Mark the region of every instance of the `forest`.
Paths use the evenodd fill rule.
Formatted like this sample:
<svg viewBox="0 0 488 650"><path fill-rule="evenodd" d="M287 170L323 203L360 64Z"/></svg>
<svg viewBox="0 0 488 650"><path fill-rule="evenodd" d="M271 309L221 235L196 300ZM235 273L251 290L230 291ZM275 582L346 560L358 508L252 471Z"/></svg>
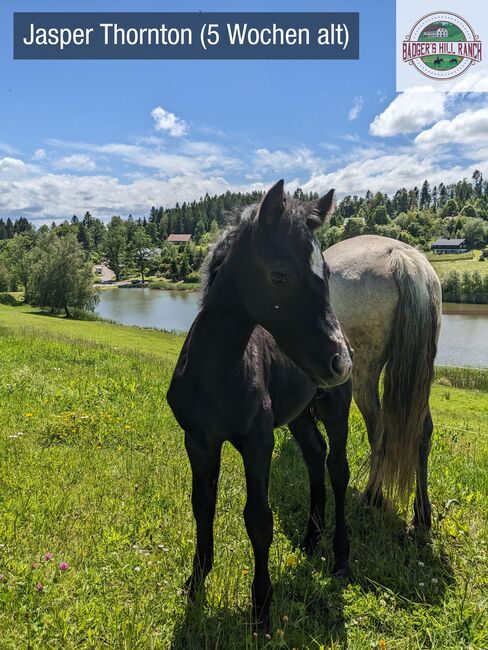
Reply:
<svg viewBox="0 0 488 650"><path fill-rule="evenodd" d="M140 217L113 215L107 219L96 218L87 212L82 216L75 215L59 223L37 227L25 217L0 219L0 291L13 291L24 288L35 304L42 298L34 287L39 280L29 279L34 266L54 283L59 275L54 263L69 269L76 265L83 268L84 284L89 285L89 269L103 261L113 272L116 280L138 276L144 281L148 275L170 282L196 283L199 279L199 270L210 244L225 225L246 206L258 202L263 194L256 191L249 193L227 193L169 207L152 207L147 216ZM363 234L377 234L400 240L427 252L436 238L465 238L470 250L484 249L488 242L488 184L479 170L475 170L471 177L450 185L442 183L432 186L426 179L420 188L401 188L392 195L368 192L363 196L345 196L338 203L328 223L318 234L323 249L345 239ZM443 278L444 291L455 301L488 302L488 281L478 272L461 274L454 270ZM175 233L192 235L191 242L176 245L167 241L168 236ZM297 189L293 195L297 200L310 201L319 196ZM48 265L52 269L39 268Z"/></svg>

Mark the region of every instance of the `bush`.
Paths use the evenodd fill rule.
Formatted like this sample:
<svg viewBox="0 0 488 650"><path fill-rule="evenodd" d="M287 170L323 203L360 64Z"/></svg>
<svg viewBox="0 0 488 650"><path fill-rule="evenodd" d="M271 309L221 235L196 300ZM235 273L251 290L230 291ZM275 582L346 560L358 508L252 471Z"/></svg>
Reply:
<svg viewBox="0 0 488 650"><path fill-rule="evenodd" d="M80 310L93 311L99 299L98 293L93 286L92 264L86 258L86 254L74 235L70 234L59 238L53 230L47 234L40 236L36 246L31 252L32 267L26 293L26 303L43 308L50 308L53 313L62 310L70 317L70 309L76 308Z"/></svg>
<svg viewBox="0 0 488 650"><path fill-rule="evenodd" d="M185 277L184 282L185 283L199 283L200 281L200 276L198 272L191 272Z"/></svg>
<svg viewBox="0 0 488 650"><path fill-rule="evenodd" d="M18 301L15 297L8 293L0 293L0 304L2 304L10 306L18 306L22 304L22 302Z"/></svg>

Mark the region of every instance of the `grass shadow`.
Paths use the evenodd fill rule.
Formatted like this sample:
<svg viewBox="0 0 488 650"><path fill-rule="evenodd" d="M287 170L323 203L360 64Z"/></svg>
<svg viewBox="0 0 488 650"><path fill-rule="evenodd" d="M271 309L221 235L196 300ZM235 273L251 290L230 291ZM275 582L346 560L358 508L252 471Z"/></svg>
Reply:
<svg viewBox="0 0 488 650"><path fill-rule="evenodd" d="M452 567L448 555L432 541L413 537L406 534L406 521L389 504L382 510L366 507L361 503L359 490L349 486L346 499L346 512L351 548L351 582L360 585L362 589L382 593L386 590L405 600L434 604L442 601L446 589L454 580ZM308 515L308 475L300 451L292 438L287 436L277 451L274 461L270 486L270 500L272 508L283 532L293 544L297 545L304 531ZM316 554L326 559L322 563L326 569L331 570L332 564L331 542L334 524L333 511L334 500L329 481L326 474L326 531ZM311 562L312 566L318 561L315 557Z"/></svg>
<svg viewBox="0 0 488 650"><path fill-rule="evenodd" d="M212 608L206 605L204 596L195 603L188 603L184 616L175 626L171 648L258 648L303 647L304 639L321 639L333 647L348 648L348 641L344 610L344 590L348 585L332 576L333 496L327 476L326 481L327 496L326 531L313 558L299 560L294 566L286 566L286 562L279 562L279 574L273 576L272 634L270 639L252 636L250 616L250 596L248 612L233 606ZM349 583L382 599L391 597L404 603L407 609L412 602L416 607L420 603L434 605L443 601L445 592L454 579L448 556L435 544L406 535L406 521L391 506L381 510L363 507L358 489L349 487L346 508L351 547L351 574ZM293 439L288 434L277 448L273 461L270 485L270 501L277 527L295 547L303 536L308 514L308 475L300 452Z"/></svg>
<svg viewBox="0 0 488 650"><path fill-rule="evenodd" d="M250 622L246 620L245 614L224 607L212 616L207 614L204 594L194 602L187 601L185 611L181 620L176 622L170 647L173 650L200 650L204 648L249 648L256 647L257 640L263 643L263 639L253 639L250 626Z"/></svg>
<svg viewBox="0 0 488 650"><path fill-rule="evenodd" d="M261 632L253 632L250 602L247 610L227 606L221 607L211 613L203 592L195 602L187 601L184 615L175 625L171 645L171 650L200 650L201 648L254 649L303 647L303 640L318 635L341 647L347 647L347 639L343 613L342 582L327 576L328 589L322 589L316 578L316 569L309 563L301 563L293 571L287 572L274 581L274 595L272 609L272 629L270 635L266 636Z"/></svg>

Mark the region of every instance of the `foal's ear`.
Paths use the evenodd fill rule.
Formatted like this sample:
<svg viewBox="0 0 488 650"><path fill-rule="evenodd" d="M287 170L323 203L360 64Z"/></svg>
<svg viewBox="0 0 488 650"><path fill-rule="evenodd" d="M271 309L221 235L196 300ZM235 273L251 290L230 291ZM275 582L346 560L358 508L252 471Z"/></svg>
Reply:
<svg viewBox="0 0 488 650"><path fill-rule="evenodd" d="M324 225L327 216L334 209L334 194L335 190L331 189L329 192L315 202L311 213L307 219L307 223L312 230L314 230Z"/></svg>
<svg viewBox="0 0 488 650"><path fill-rule="evenodd" d="M284 211L286 203L286 198L284 190L284 180L281 179L268 191L263 199L259 209L259 221L263 224L269 223L276 217L280 216Z"/></svg>

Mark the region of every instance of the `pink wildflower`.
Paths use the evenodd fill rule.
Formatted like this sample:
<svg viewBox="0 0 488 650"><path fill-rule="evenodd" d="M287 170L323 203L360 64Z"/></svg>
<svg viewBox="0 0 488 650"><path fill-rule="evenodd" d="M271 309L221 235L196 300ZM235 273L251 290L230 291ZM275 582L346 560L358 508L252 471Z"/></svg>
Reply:
<svg viewBox="0 0 488 650"><path fill-rule="evenodd" d="M44 560L47 561L51 560L54 556L53 553L49 552L46 552L44 556Z"/></svg>
<svg viewBox="0 0 488 650"><path fill-rule="evenodd" d="M35 587L36 591L39 592L43 592L44 588L43 584L39 582L38 582Z"/></svg>
<svg viewBox="0 0 488 650"><path fill-rule="evenodd" d="M69 569L69 565L67 562L63 561L59 563L58 567L61 571L65 571Z"/></svg>

